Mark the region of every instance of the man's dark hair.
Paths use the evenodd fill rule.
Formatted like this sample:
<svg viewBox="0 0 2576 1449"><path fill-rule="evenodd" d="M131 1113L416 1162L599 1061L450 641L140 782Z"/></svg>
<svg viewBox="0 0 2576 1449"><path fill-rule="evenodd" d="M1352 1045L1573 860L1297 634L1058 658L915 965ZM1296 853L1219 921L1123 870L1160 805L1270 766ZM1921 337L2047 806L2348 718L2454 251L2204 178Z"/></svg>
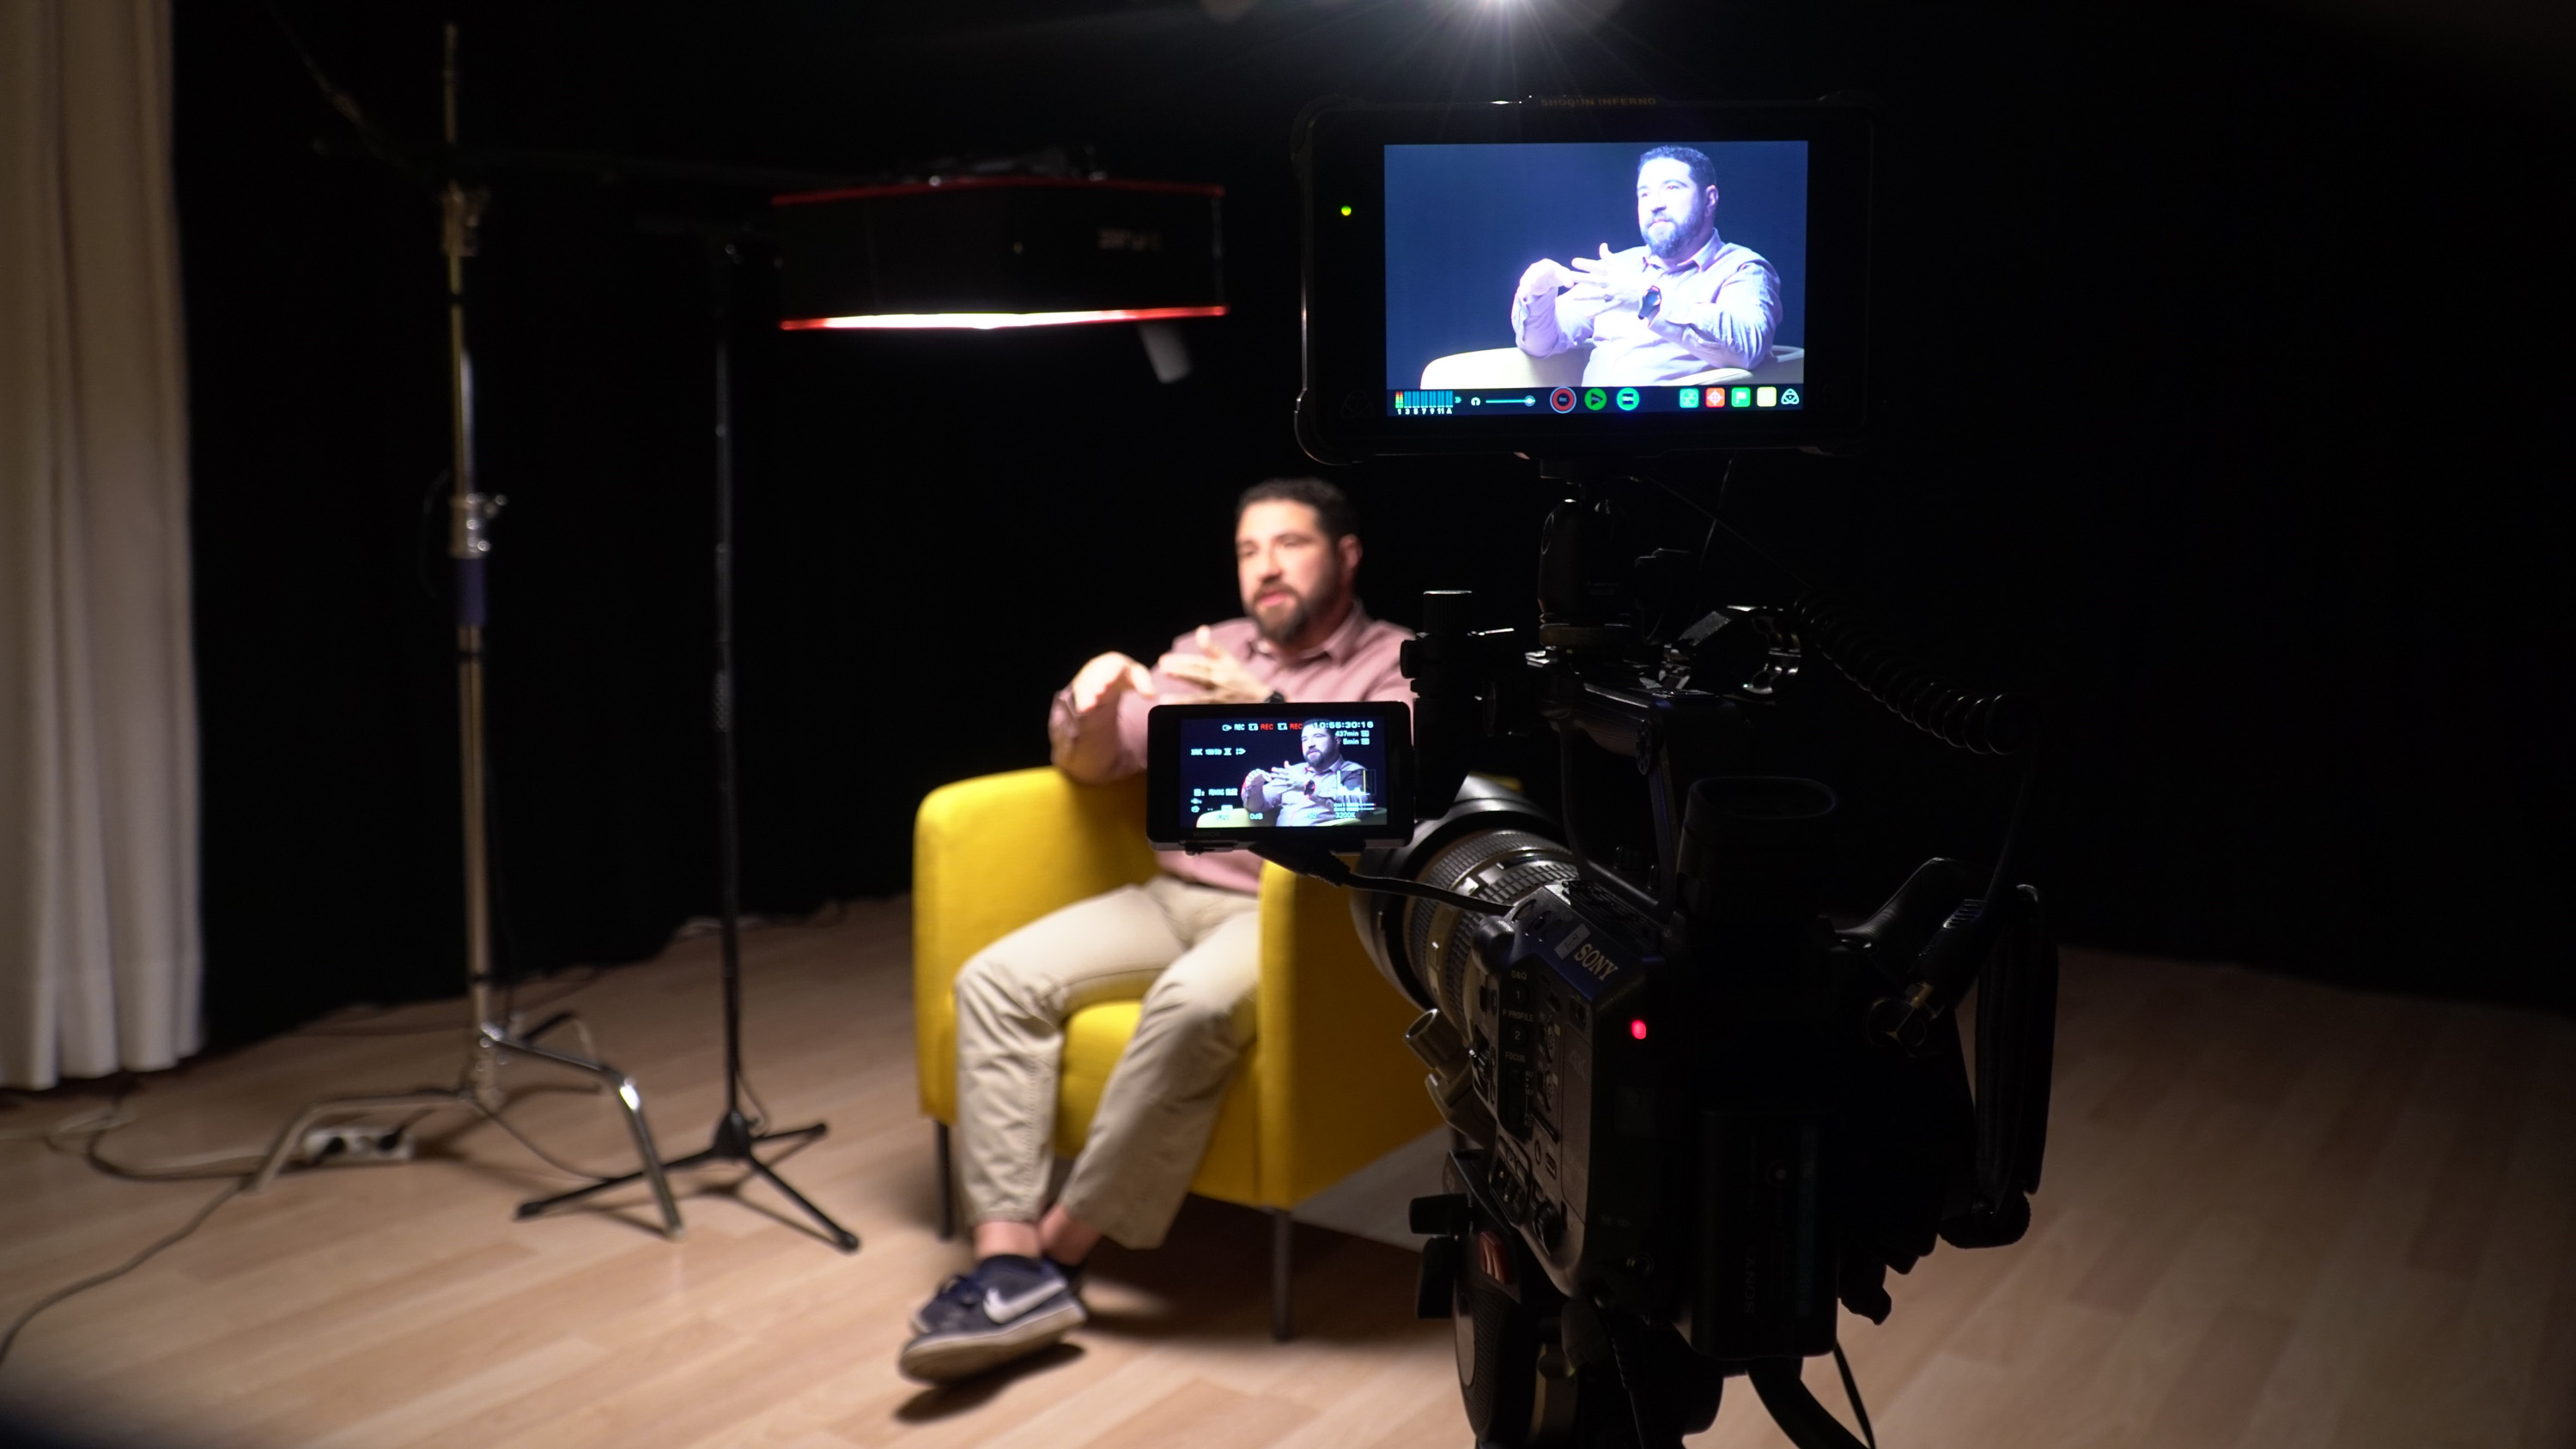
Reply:
<svg viewBox="0 0 2576 1449"><path fill-rule="evenodd" d="M1667 145L1648 150L1638 158L1636 169L1640 170L1649 162L1661 159L1679 160L1687 166L1694 188L1704 188L1717 185L1713 164L1706 154L1693 148Z"/></svg>
<svg viewBox="0 0 2576 1449"><path fill-rule="evenodd" d="M1314 511L1318 526L1329 541L1356 533L1355 510L1346 495L1336 485L1315 476L1266 480L1251 486L1239 497L1234 519L1239 524L1245 510L1256 503L1268 501L1288 501L1306 505Z"/></svg>

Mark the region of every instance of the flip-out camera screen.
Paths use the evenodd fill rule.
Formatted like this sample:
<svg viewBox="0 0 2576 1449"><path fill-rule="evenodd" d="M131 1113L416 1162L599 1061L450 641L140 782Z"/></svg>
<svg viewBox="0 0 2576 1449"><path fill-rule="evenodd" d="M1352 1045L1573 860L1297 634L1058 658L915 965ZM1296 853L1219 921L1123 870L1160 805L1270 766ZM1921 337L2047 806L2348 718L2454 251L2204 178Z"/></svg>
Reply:
<svg viewBox="0 0 2576 1449"><path fill-rule="evenodd" d="M1409 709L1402 703L1158 707L1150 714L1148 734L1149 837L1160 847L1247 845L1271 839L1348 837L1354 849L1364 840L1407 837L1412 825L1409 767Z"/></svg>
<svg viewBox="0 0 2576 1449"><path fill-rule="evenodd" d="M1435 421L1505 409L1532 419L1607 413L1689 413L1714 422L1730 410L1805 407L1805 315L1808 142L1675 139L1643 145L1632 142L1389 145L1384 150L1386 409L1394 416Z"/></svg>
<svg viewBox="0 0 2576 1449"><path fill-rule="evenodd" d="M1300 123L1297 149L1305 185L1305 384L1297 410L1300 443L1327 463L1387 454L1516 452L1535 457L1642 457L1674 450L1851 446L1865 435L1873 114L1859 105L1681 106L1577 99L1477 106L1318 105Z"/></svg>

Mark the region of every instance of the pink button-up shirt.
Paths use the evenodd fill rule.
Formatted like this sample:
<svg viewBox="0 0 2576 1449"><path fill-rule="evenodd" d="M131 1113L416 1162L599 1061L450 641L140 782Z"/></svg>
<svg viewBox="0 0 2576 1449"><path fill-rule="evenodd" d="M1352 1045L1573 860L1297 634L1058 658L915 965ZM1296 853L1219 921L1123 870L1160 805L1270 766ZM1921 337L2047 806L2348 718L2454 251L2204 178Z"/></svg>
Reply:
<svg viewBox="0 0 2576 1449"><path fill-rule="evenodd" d="M1511 309L1515 341L1529 355L1542 357L1590 344L1583 380L1587 385L1644 386L1665 383L1713 368L1756 368L1769 360L1783 312L1778 277L1768 261L1747 247L1725 242L1716 232L1692 257L1666 264L1643 245L1613 254L1606 266L1643 278L1661 289L1658 309L1651 319L1615 306L1588 317L1561 299L1516 295Z"/></svg>
<svg viewBox="0 0 2576 1449"><path fill-rule="evenodd" d="M1294 702L1412 701L1411 683L1399 672L1399 648L1411 631L1371 617L1355 601L1347 618L1319 647L1290 657L1261 637L1256 624L1247 617L1212 625L1213 643L1242 662L1251 675ZM1148 712L1157 702L1185 702L1196 696L1196 687L1156 670L1154 678L1159 700L1128 692L1117 704L1118 753L1111 777L1122 778L1144 770ZM1181 851L1157 852L1162 868L1175 876L1214 887L1249 892L1257 890L1262 861L1246 852L1230 851L1193 856ZM1073 712L1069 687L1056 693L1050 711L1050 737L1072 726ZM1174 639L1173 652L1198 653L1194 630Z"/></svg>

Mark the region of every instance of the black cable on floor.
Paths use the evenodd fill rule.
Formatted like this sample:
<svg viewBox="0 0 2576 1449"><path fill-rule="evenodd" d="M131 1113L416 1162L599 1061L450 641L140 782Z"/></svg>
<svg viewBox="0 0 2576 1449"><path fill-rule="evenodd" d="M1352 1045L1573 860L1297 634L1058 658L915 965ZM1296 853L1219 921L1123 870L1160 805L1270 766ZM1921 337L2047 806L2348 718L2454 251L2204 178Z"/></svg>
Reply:
<svg viewBox="0 0 2576 1449"><path fill-rule="evenodd" d="M624 1175L620 1173L605 1173L579 1167L563 1161L541 1147L500 1113L478 1103L473 1104L480 1115L498 1126L521 1146L553 1168L572 1176L596 1182Z"/></svg>
<svg viewBox="0 0 2576 1449"><path fill-rule="evenodd" d="M183 1240L199 1228L220 1207L245 1190L250 1178L245 1174L224 1188L199 1209L181 1228L150 1245L120 1266L75 1282L46 1295L12 1321L4 1333L0 1333L0 1365L4 1365L12 1346L23 1329L38 1315L82 1292L122 1277L163 1251Z"/></svg>
<svg viewBox="0 0 2576 1449"><path fill-rule="evenodd" d="M264 1157L247 1154L235 1160L245 1164L238 1170L196 1165L176 1169L126 1165L109 1160L100 1151L100 1143L108 1133L131 1123L132 1118L119 1116L127 1093L121 1090L102 1113L104 1121L87 1132L80 1156L94 1169L119 1180L153 1182L226 1179L228 1183L179 1229L148 1246L120 1266L61 1287L45 1295L14 1319L0 1335L0 1364L4 1364L17 1337L38 1315L81 1293L120 1278L194 1233L224 1204L247 1189ZM608 1176L571 1165L552 1155L499 1114L475 1104L478 1111L549 1166L573 1176L596 1181ZM69 1151L59 1128L45 1134L43 1141L52 1150ZM395 1132L404 1132L430 1113L423 1111L404 1122Z"/></svg>

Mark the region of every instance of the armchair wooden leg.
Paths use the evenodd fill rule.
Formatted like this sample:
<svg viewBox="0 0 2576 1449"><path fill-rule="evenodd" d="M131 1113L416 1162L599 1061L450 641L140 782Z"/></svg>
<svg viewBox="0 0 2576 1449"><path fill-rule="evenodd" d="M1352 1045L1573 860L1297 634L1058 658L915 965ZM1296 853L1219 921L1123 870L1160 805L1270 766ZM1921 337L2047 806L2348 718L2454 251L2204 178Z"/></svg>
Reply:
<svg viewBox="0 0 2576 1449"><path fill-rule="evenodd" d="M1289 1210L1274 1208L1269 1210L1272 1221L1271 1275L1272 1279L1272 1335L1275 1342L1286 1342L1291 1336L1291 1285L1293 1220Z"/></svg>
<svg viewBox="0 0 2576 1449"><path fill-rule="evenodd" d="M946 1123L934 1122L936 1159L939 1187L939 1215L938 1238L942 1242L953 1240L957 1230L957 1210L950 1128Z"/></svg>

